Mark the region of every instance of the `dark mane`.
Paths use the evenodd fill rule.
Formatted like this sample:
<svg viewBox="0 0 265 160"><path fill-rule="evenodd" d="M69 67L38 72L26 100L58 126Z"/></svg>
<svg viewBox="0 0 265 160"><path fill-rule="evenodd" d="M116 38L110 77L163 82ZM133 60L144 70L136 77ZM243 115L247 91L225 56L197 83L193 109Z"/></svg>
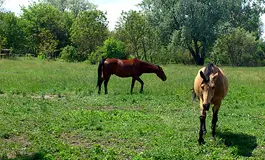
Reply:
<svg viewBox="0 0 265 160"><path fill-rule="evenodd" d="M214 67L213 69L214 65L213 63L209 63L206 67L204 71L204 74L207 81L209 81L210 77L209 77L212 72L213 74L213 71Z"/></svg>

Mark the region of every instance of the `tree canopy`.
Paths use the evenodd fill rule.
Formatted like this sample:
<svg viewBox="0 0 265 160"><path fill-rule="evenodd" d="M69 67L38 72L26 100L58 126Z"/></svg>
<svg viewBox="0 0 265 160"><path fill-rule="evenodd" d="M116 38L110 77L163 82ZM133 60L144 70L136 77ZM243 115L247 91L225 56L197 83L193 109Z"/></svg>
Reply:
<svg viewBox="0 0 265 160"><path fill-rule="evenodd" d="M40 0L22 8L22 13L19 15L9 12L4 11L0 12L0 48L12 48L14 54L23 55L29 54L41 58L51 58L55 59L59 58L69 61L83 61L87 60L95 64L99 57L106 56L115 56L118 58L127 58L136 57L147 61L159 63L178 63L202 65L206 62L212 61L227 65L250 65L246 63L246 57L252 61L252 65L265 65L264 58L265 45L261 37L262 31L261 17L265 12L265 2L262 0L194 0L143 0L139 5L141 10L135 11L136 10L123 11L120 16L113 31L110 31L106 13L98 9L96 5L87 0ZM243 54L239 54L232 56L230 43L240 48L246 48L253 46L251 50L245 49ZM234 44L234 42L243 43L243 46ZM4 1L2 0L0 6L1 7Z"/></svg>

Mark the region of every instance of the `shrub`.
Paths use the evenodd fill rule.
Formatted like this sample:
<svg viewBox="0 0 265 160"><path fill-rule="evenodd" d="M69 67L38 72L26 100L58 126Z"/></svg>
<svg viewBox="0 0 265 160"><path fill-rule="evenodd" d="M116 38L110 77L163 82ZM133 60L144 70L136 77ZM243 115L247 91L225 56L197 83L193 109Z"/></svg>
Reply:
<svg viewBox="0 0 265 160"><path fill-rule="evenodd" d="M261 54L259 50L259 42L257 41L255 36L251 33L241 28L235 28L229 33L220 37L217 39L210 57L213 62L217 64L227 64L235 66L255 66L260 65L259 61L263 61L260 55Z"/></svg>
<svg viewBox="0 0 265 160"><path fill-rule="evenodd" d="M67 45L69 46L64 47L61 52L60 55L61 55L61 59L66 60L64 61L71 62L78 61L78 56L77 51L75 47L71 46Z"/></svg>
<svg viewBox="0 0 265 160"><path fill-rule="evenodd" d="M102 47L98 47L95 52L93 52L88 56L88 60L92 63L90 64L95 64L99 61L100 61L102 57L111 58L125 59L127 57L125 53L125 48L124 43L111 37L104 41L104 45Z"/></svg>

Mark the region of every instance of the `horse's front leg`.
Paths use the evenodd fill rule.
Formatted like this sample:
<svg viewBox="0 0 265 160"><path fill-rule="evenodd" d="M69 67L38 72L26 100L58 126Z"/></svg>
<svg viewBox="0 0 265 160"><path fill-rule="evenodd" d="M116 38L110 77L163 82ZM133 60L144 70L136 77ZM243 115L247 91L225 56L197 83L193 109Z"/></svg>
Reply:
<svg viewBox="0 0 265 160"><path fill-rule="evenodd" d="M216 128L216 124L218 120L218 113L220 105L218 104L219 105L214 105L214 107L212 109L213 113L212 122L212 127L211 125L212 131L212 137L215 141Z"/></svg>
<svg viewBox="0 0 265 160"><path fill-rule="evenodd" d="M135 84L135 79L136 78L132 77L131 90L131 95L133 93L133 89Z"/></svg>
<svg viewBox="0 0 265 160"><path fill-rule="evenodd" d="M203 107L202 105L202 101L200 98L200 111L201 109L200 114L200 127L199 134L199 138L198 140L199 144L204 144L205 142L203 138L203 135L206 134L206 127L205 123L206 117L206 111Z"/></svg>
<svg viewBox="0 0 265 160"><path fill-rule="evenodd" d="M141 83L141 87L140 92L141 94L143 91L144 82L138 77L139 78L135 79Z"/></svg>

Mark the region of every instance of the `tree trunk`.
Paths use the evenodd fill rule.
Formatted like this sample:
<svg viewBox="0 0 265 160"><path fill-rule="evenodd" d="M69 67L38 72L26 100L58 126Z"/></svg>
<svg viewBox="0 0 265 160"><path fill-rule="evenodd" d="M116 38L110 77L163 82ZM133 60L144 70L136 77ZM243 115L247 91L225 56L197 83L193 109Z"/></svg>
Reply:
<svg viewBox="0 0 265 160"><path fill-rule="evenodd" d="M145 42L142 42L143 48L143 52L145 61L147 61L147 55L146 51Z"/></svg>
<svg viewBox="0 0 265 160"><path fill-rule="evenodd" d="M193 57L196 64L197 65L204 65L204 57L201 57L199 52L199 48L197 44L197 42L195 43L196 45L195 44L196 51L194 51L194 49L189 45L188 44L188 48L190 52Z"/></svg>

